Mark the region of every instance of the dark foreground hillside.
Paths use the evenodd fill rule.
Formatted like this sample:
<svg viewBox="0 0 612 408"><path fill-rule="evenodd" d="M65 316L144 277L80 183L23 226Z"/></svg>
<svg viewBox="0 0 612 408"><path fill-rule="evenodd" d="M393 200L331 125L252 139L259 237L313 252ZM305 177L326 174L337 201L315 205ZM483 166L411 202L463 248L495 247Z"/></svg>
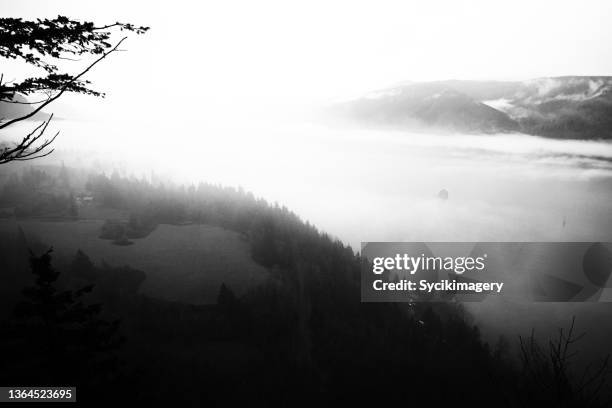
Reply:
<svg viewBox="0 0 612 408"><path fill-rule="evenodd" d="M361 304L359 270L362 259L350 248L320 232L283 207L273 206L243 191L208 185L180 187L117 176L89 175L65 168L29 169L5 178L0 201L2 217L13 222L78 222L97 213L106 215L93 239L124 250L140 245L163 224L181 227L204 225L241 236L251 260L265 271L261 279L239 291L227 282L215 283L215 302L171 301L160 292L142 291L150 276L146 270L120 264L74 248L73 253L60 255L49 250L55 243L48 233L44 241L32 238L21 228L0 240L0 268L2 272L1 383L7 385L40 384L77 385L79 401L99 404L120 401L181 406L264 404L270 406L427 403L432 406L447 406L460 401L468 406L602 406L596 396L600 375L589 385L574 379L568 367L556 369L565 356L549 357L531 342L524 349L522 364L508 355L504 341L492 347L484 343L467 313L458 304ZM179 272L190 260L176 261L174 267Z"/></svg>

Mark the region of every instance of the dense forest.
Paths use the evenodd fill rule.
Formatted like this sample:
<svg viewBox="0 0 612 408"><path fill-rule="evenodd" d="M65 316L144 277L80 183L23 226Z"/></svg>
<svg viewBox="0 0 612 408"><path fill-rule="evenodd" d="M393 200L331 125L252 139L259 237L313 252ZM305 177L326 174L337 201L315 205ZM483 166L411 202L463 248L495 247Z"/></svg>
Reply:
<svg viewBox="0 0 612 408"><path fill-rule="evenodd" d="M485 344L467 312L456 303L360 303L360 254L307 223L284 207L272 205L243 190L207 184L184 186L118 175L95 174L63 167L29 167L5 177L0 188L0 216L6 219L44 218L79 222L100 209L122 210L125 217L104 222L96 239L110 239L109 245L137 245L161 224L208 224L240 233L249 244L252 259L270 272L265 282L239 296L227 284L220 285L216 304L197 305L159 299L138 292L148 272L129 267L95 263L80 249L59 270L54 263L53 242L32 243L20 232L14 241L0 245L4 301L9 304L1 328L3 369L0 383L7 385L38 384L77 385L79 401L153 403L171 403L182 406L253 404L296 406L362 403L427 403L437 407L461 402L471 406L604 407L600 397L604 371L584 377L572 371L568 354L550 352L573 344L572 331L540 347L533 338L520 341L521 356L512 356L507 338L492 346Z"/></svg>

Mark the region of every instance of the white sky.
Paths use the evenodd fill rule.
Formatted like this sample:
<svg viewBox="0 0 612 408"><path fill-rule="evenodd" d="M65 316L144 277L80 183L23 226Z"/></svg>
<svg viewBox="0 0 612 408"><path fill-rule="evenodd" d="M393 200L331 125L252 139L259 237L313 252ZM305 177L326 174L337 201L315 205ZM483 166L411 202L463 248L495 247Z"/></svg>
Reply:
<svg viewBox="0 0 612 408"><path fill-rule="evenodd" d="M144 36L129 38L125 47L129 52L113 56L89 76L100 89L108 92L109 100L104 106L87 98L65 100L63 105L74 109L90 107L103 116L134 118L134 114L164 115L197 114L205 110L221 117L233 117L239 110L255 114L281 107L288 108L347 96L406 80L458 79L519 79L555 75L607 75L612 73L612 47L608 44L612 34L612 1L576 1L344 1L163 1L55 1L0 0L1 15L29 18L61 14L80 19L90 19L101 24L117 20L152 26L152 30ZM75 62L74 72L81 66Z"/></svg>

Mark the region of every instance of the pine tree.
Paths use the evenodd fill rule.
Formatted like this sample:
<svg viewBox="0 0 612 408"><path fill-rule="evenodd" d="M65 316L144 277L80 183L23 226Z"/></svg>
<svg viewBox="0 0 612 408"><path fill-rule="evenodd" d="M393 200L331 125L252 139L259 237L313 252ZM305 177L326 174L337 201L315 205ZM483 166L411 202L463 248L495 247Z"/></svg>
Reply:
<svg viewBox="0 0 612 408"><path fill-rule="evenodd" d="M62 186L62 187L69 188L70 186L70 177L67 169L64 162L62 160L62 162L59 175L59 179Z"/></svg>
<svg viewBox="0 0 612 408"><path fill-rule="evenodd" d="M88 256L80 249L78 249L72 262L70 266L70 273L77 278L84 279L90 282L95 280L97 276L96 268Z"/></svg>
<svg viewBox="0 0 612 408"><path fill-rule="evenodd" d="M93 285L89 285L76 290L60 290L55 286L60 273L51 266L51 258L52 248L40 256L30 255L31 272L36 276L35 285L24 289L23 294L25 299L16 306L11 334L11 346L16 359L13 368L29 367L29 370L16 375L12 378L20 378L27 383L76 385L86 390L94 388L96 384L107 384L116 378L118 366L114 351L118 349L123 340L118 334L118 321L109 322L101 318L101 304L84 304L84 296L93 290Z"/></svg>
<svg viewBox="0 0 612 408"><path fill-rule="evenodd" d="M236 308L238 301L236 297L232 291L222 282L217 299L217 305L223 309L231 311Z"/></svg>

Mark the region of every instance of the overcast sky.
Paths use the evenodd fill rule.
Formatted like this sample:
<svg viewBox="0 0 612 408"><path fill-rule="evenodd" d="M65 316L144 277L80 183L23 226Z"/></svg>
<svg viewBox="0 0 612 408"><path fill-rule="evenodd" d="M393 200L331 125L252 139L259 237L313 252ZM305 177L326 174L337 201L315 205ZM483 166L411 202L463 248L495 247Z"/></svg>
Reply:
<svg viewBox="0 0 612 408"><path fill-rule="evenodd" d="M109 1L0 1L3 16L41 17L61 14L80 19L90 19L102 24L117 20L152 26L152 30L144 36L130 38L124 47L130 51L107 60L88 77L107 92L117 115L142 111L164 113L170 102L185 109L194 105L227 115L238 109L256 110L271 106L292 106L349 96L404 80L459 79L519 79L556 75L607 75L612 73L612 1L596 1L417 1L263 1ZM122 106L128 99L131 107Z"/></svg>

